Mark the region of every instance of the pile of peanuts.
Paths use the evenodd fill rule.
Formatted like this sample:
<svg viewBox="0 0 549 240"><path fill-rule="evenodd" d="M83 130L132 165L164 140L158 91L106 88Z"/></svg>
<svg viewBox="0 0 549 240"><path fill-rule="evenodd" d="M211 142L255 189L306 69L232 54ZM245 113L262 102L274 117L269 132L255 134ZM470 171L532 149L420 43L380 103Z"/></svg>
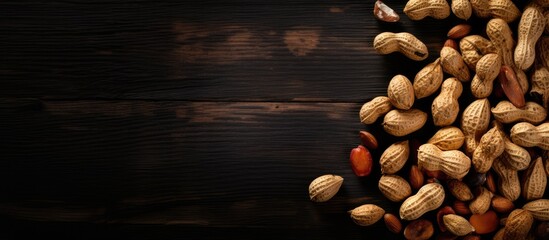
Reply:
<svg viewBox="0 0 549 240"><path fill-rule="evenodd" d="M390 213L375 204L363 204L349 211L351 219L360 226L369 226L383 219L388 229L396 234L403 234L406 239L429 239L434 237L434 228L438 227L436 239L480 239L490 237L494 239L549 239L549 200L545 196L549 166L549 123L546 119L549 105L549 0L532 0L521 10L510 0L440 0L409 0L402 11L412 20L419 21L425 18L444 19L452 14L465 21L448 30L448 38L435 61L429 63L419 70L412 81L402 74L394 75L389 82L386 96L378 96L365 103L360 110L360 121L368 126L380 123L385 132L399 139L381 152L379 163L382 173L378 185L380 191L389 201L401 203L399 213ZM375 37L373 44L379 54L400 53L414 61L426 60L429 54L427 46L418 37L406 32L382 32ZM360 131L361 145L351 150L350 163L355 174L361 178L371 174L373 163L371 151L377 151L378 143L375 136L367 131ZM344 180L340 175L328 174L314 179L309 186L310 199L315 202L325 202L335 196ZM381 21L394 22L399 20L399 16L381 1L376 1L373 14ZM437 130L426 142L415 143L406 137L423 129L430 117ZM473 14L478 18L487 20L485 34L469 35L472 28L467 22ZM421 110L413 103L433 96L430 113ZM466 89L474 98L465 106L460 106L460 98ZM436 212L436 222L425 218L425 213ZM464 181L468 176L474 176L475 181ZM517 30L511 27L514 21L518 21Z"/></svg>

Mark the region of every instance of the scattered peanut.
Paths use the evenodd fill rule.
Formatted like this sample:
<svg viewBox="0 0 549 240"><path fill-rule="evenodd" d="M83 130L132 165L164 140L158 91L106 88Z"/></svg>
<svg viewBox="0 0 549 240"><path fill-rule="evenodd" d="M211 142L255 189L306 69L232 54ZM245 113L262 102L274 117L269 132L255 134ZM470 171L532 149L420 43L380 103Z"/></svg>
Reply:
<svg viewBox="0 0 549 240"><path fill-rule="evenodd" d="M371 124L375 122L379 117L384 115L392 109L392 105L389 98L384 96L379 96L366 103L361 107L360 112L360 121L364 124Z"/></svg>
<svg viewBox="0 0 549 240"><path fill-rule="evenodd" d="M404 220L413 220L417 219L427 212L434 210L441 206L444 200L445 194L442 185L435 183L429 183L420 188L416 194L407 198L402 204L400 208L400 218Z"/></svg>
<svg viewBox="0 0 549 240"><path fill-rule="evenodd" d="M419 71L416 75L414 79L413 86L415 97L419 99L427 97L431 95L437 91L442 83L443 78L443 74L442 67L440 64L440 58L437 58L435 61L427 65Z"/></svg>
<svg viewBox="0 0 549 240"><path fill-rule="evenodd" d="M518 108L508 101L505 100L498 103L491 111L495 119L500 122L505 124L518 122L523 121L528 122L532 124L539 124L544 121L547 116L547 112L544 107L534 102L526 102L524 107Z"/></svg>
<svg viewBox="0 0 549 240"><path fill-rule="evenodd" d="M461 95L463 90L462 84L455 78L447 78L442 85L440 93L433 101L431 108L433 116L433 119L435 126L447 126L453 124L457 117L459 113L459 106L458 99Z"/></svg>
<svg viewBox="0 0 549 240"><path fill-rule="evenodd" d="M392 232L397 234L401 232L402 230L402 224L398 218L394 215L390 213L386 213L385 215L384 213L384 221L387 228Z"/></svg>
<svg viewBox="0 0 549 240"><path fill-rule="evenodd" d="M537 200L531 201L527 203L523 206L523 209L529 211L535 219L539 220L540 221L549 221L549 199L539 199Z"/></svg>
<svg viewBox="0 0 549 240"><path fill-rule="evenodd" d="M470 75L469 70L462 57L460 53L456 49L448 47L443 47L440 53L441 64L443 71L455 77L462 82L468 82L470 79Z"/></svg>
<svg viewBox="0 0 549 240"><path fill-rule="evenodd" d="M480 136L486 132L489 124L490 118L490 102L486 99L480 99L473 101L470 105L466 107L462 114L461 124L461 128L465 136L465 149L467 153L472 153L476 148L480 139Z"/></svg>
<svg viewBox="0 0 549 240"><path fill-rule="evenodd" d="M387 95L392 105L398 109L407 110L411 108L414 102L415 98L414 93L414 89L409 79L403 75L398 74L391 79L388 86L387 91Z"/></svg>
<svg viewBox="0 0 549 240"><path fill-rule="evenodd" d="M343 182L343 177L336 175L329 174L323 175L318 177L311 182L309 186L309 192L310 200L316 202L325 202L331 199L339 190Z"/></svg>
<svg viewBox="0 0 549 240"><path fill-rule="evenodd" d="M386 132L394 136L404 136L416 131L423 127L427 120L427 114L419 109L401 110L395 109L388 112L385 116L383 122L383 127Z"/></svg>
<svg viewBox="0 0 549 240"><path fill-rule="evenodd" d="M400 170L405 164L408 159L410 151L409 148L409 141L408 140L404 141L401 141L390 145L382 154L380 158L381 172L384 174L393 174Z"/></svg>
<svg viewBox="0 0 549 240"><path fill-rule="evenodd" d="M391 201L396 202L401 202L412 194L411 188L407 181L403 178L397 175L383 175L380 179L378 183L378 187L382 194L386 197Z"/></svg>
<svg viewBox="0 0 549 240"><path fill-rule="evenodd" d="M475 168L478 173L486 173L492 166L493 161L503 153L505 149L504 143L504 139L496 127L494 127L483 135L478 145L473 153L472 162Z"/></svg>
<svg viewBox="0 0 549 240"><path fill-rule="evenodd" d="M547 182L547 176L546 176L543 164L541 157L539 157L535 160L534 160L526 172L523 176L522 193L523 198L528 201L542 198L544 194L546 188Z"/></svg>
<svg viewBox="0 0 549 240"><path fill-rule="evenodd" d="M505 226L505 229L503 237L504 240L508 240L525 239L532 226L533 222L533 218L532 214L528 211L521 209L517 209L512 211L507 219Z"/></svg>
<svg viewBox="0 0 549 240"><path fill-rule="evenodd" d="M523 70L527 70L534 63L535 55L535 46L536 42L542 34L545 28L545 19L542 13L543 11L540 7L534 4L529 4L524 10L521 17L518 28L518 40L515 49L514 53L514 57L515 65L519 68Z"/></svg>
<svg viewBox="0 0 549 240"><path fill-rule="evenodd" d="M403 12L412 20L420 20L426 17L431 17L437 19L442 19L447 18L450 14L450 6L446 0L409 0L405 6Z"/></svg>
<svg viewBox="0 0 549 240"><path fill-rule="evenodd" d="M453 214L450 214L443 216L443 219L445 226L448 230L449 231L455 235L460 236L464 236L474 231L475 231L474 227L470 224L468 220L458 215Z"/></svg>
<svg viewBox="0 0 549 240"><path fill-rule="evenodd" d="M469 171L471 163L471 160L465 154L458 150L453 150L443 151L434 145L428 143L420 146L418 150L418 166L427 170L433 171L440 170L451 178L459 179L464 177Z"/></svg>
<svg viewBox="0 0 549 240"><path fill-rule="evenodd" d="M471 2L468 0L452 0L451 3L451 9L454 14L457 17L464 20L468 20L471 17L472 13L472 9Z"/></svg>
<svg viewBox="0 0 549 240"><path fill-rule="evenodd" d="M364 204L349 211L352 220L358 225L363 226L367 226L371 225L375 223L381 219L385 213L385 210L378 206L373 204Z"/></svg>
<svg viewBox="0 0 549 240"><path fill-rule="evenodd" d="M510 131L511 139L515 144L525 147L532 147L536 146L541 148L545 150L549 150L549 123L545 123L535 126L527 122L521 122L516 124L512 127Z"/></svg>
<svg viewBox="0 0 549 240"><path fill-rule="evenodd" d="M463 133L459 128L451 126L447 126L440 129L426 142L434 145L440 149L444 151L451 150L458 150L463 145L465 137Z"/></svg>
<svg viewBox="0 0 549 240"><path fill-rule="evenodd" d="M498 77L500 71L501 65L501 60L498 54L494 53L489 53L480 58L476 65L476 74L471 82L471 91L473 95L477 98L486 98L492 93L493 85L494 80Z"/></svg>
<svg viewBox="0 0 549 240"><path fill-rule="evenodd" d="M498 185L498 189L501 194L506 198L514 202L520 195L521 189L517 171L509 167L502 161L498 161L496 160L493 164L493 168L495 171L499 178Z"/></svg>
<svg viewBox="0 0 549 240"><path fill-rule="evenodd" d="M491 200L493 196L493 193L483 187L479 187L479 192L476 197L469 205L469 209L471 210L472 214L483 214L488 210L491 205Z"/></svg>
<svg viewBox="0 0 549 240"><path fill-rule="evenodd" d="M491 41L479 35L470 35L465 37L460 40L459 45L463 60L466 63L470 70L475 70L477 62L485 55L491 53L496 53L498 52L497 48L493 45Z"/></svg>
<svg viewBox="0 0 549 240"><path fill-rule="evenodd" d="M413 35L409 33L405 32L397 33L388 32L384 32L377 35L374 39L373 45L377 52L381 54L389 54L395 52L399 52L403 54L407 57L413 60L418 61L425 60L428 56L428 50L425 44L418 39Z"/></svg>
<svg viewBox="0 0 549 240"><path fill-rule="evenodd" d="M453 179L447 181L448 189L453 196L457 199L461 201L468 201L472 199L473 199L473 195L470 189L466 184L459 180Z"/></svg>

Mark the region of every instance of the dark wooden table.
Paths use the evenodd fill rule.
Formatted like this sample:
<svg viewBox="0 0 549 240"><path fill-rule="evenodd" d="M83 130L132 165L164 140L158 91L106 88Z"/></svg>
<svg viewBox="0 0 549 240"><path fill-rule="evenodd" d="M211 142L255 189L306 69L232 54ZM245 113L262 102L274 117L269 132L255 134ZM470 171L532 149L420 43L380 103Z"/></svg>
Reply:
<svg viewBox="0 0 549 240"><path fill-rule="evenodd" d="M412 79L420 68L437 58L449 28L461 21L454 16L444 20L411 21L401 12L406 1L386 1L402 16L399 23L381 23L373 17L373 1L339 0L257 1L250 0L220 1L87 1L83 0L27 1L6 0L0 3L0 222L4 226L0 239L48 236L103 239L110 236L120 239L162 238L205 239L396 239L381 222L369 227L359 227L352 222L347 211L363 203L375 203L396 214L400 205L387 201L378 190L379 168L376 162L372 176L360 178L353 174L348 161L349 151L359 143L358 130L369 129L381 138L381 150L396 140L377 128L361 125L358 115L361 105L375 96L384 95L391 76L402 73ZM373 38L382 31L411 32L428 45L430 57L417 63L398 54L378 55L372 47ZM308 185L315 177L329 173L341 175L346 179L340 191L329 203L312 203L308 197ZM376 159L382 154L379 150L372 153ZM411 137L427 136L424 131Z"/></svg>

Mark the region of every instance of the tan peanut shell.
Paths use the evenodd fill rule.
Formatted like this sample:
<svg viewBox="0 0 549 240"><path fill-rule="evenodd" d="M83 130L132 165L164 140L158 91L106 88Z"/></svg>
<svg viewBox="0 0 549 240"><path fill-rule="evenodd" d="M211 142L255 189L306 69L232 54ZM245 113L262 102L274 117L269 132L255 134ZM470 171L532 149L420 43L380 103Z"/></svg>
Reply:
<svg viewBox="0 0 549 240"><path fill-rule="evenodd" d="M542 198L544 194L546 188L547 182L547 178L541 157L539 157L532 162L530 166L526 172L523 176L522 187L522 197L528 201Z"/></svg>
<svg viewBox="0 0 549 240"><path fill-rule="evenodd" d="M343 178L341 176L330 174L326 174L316 178L310 183L309 188L309 192L310 200L316 202L325 202L331 199L339 190L343 182Z"/></svg>
<svg viewBox="0 0 549 240"><path fill-rule="evenodd" d="M451 9L455 16L459 18L464 20L468 20L471 17L472 13L472 8L471 4L469 0L452 0L451 3Z"/></svg>
<svg viewBox="0 0 549 240"><path fill-rule="evenodd" d="M458 128L453 126L448 126L440 129L426 142L436 146L440 149L444 151L451 150L458 150L463 144L465 138L462 131Z"/></svg>
<svg viewBox="0 0 549 240"><path fill-rule="evenodd" d="M486 173L491 168L493 161L503 153L505 148L503 135L498 131L497 127L493 127L482 136L478 145L473 153L472 162L475 169L478 173Z"/></svg>
<svg viewBox="0 0 549 240"><path fill-rule="evenodd" d="M457 236L464 236L474 231L475 231L474 227L470 224L468 220L458 215L454 214L448 214L443 216L443 222L447 230L453 234Z"/></svg>
<svg viewBox="0 0 549 240"><path fill-rule="evenodd" d="M474 214L483 214L487 212L491 205L491 200L494 194L487 189L483 187L480 187L480 194L477 195L475 199L473 199L469 205L469 207L470 211Z"/></svg>
<svg viewBox="0 0 549 240"><path fill-rule="evenodd" d="M440 64L440 58L437 58L434 62L430 63L420 70L415 76L413 84L414 94L417 99L420 99L431 95L437 91L442 83L443 78L443 74L442 67Z"/></svg>
<svg viewBox="0 0 549 240"><path fill-rule="evenodd" d="M409 134L418 130L424 126L427 120L427 113L417 109L403 110L394 109L388 112L385 116L383 122L383 127L386 132L394 136L404 136Z"/></svg>
<svg viewBox="0 0 549 240"><path fill-rule="evenodd" d="M449 47L443 47L440 52L441 64L443 71L455 77L462 82L468 82L470 79L470 75L469 70L462 57L460 53L456 49Z"/></svg>
<svg viewBox="0 0 549 240"><path fill-rule="evenodd" d="M473 95L477 98L485 98L489 96L492 92L493 88L493 83L499 74L501 66L501 60L498 54L494 53L490 53L485 55L477 62L476 67L476 74L471 82L471 91Z"/></svg>
<svg viewBox="0 0 549 240"><path fill-rule="evenodd" d="M431 171L435 171L439 170L445 173L448 177L456 179L462 178L469 172L471 161L465 154L458 150L454 150L444 151L440 150L439 148L432 144L427 143L420 146L418 150L418 166L427 170Z"/></svg>
<svg viewBox="0 0 549 240"><path fill-rule="evenodd" d="M500 161L503 161L506 165L512 169L519 171L526 169L530 165L531 157L527 150L515 144L506 137L504 143L505 148L504 152L500 157Z"/></svg>
<svg viewBox="0 0 549 240"><path fill-rule="evenodd" d="M457 117L459 113L459 104L458 99L461 95L463 90L463 86L457 79L452 77L445 80L442 85L440 93L433 101L431 108L434 122L435 126L447 126L453 124Z"/></svg>
<svg viewBox="0 0 549 240"><path fill-rule="evenodd" d="M537 96L540 100L545 109L549 109L549 71L547 67L541 65L536 67L533 71L531 78L531 86L530 95Z"/></svg>
<svg viewBox="0 0 549 240"><path fill-rule="evenodd" d="M358 225L363 226L367 226L371 225L375 223L381 219L385 213L385 210L378 206L373 204L364 204L349 211L352 220Z"/></svg>
<svg viewBox="0 0 549 240"><path fill-rule="evenodd" d="M409 33L405 32L396 33L388 32L383 32L379 34L374 38L373 45L377 52L381 54L389 54L395 52L399 52L403 54L407 57L413 60L418 61L425 60L428 56L428 51L427 46L413 35Z"/></svg>
<svg viewBox="0 0 549 240"><path fill-rule="evenodd" d="M498 176L498 189L501 195L509 200L514 201L518 199L520 195L521 191L520 182L518 176L518 172L515 170L509 167L502 161L495 160L492 167Z"/></svg>
<svg viewBox="0 0 549 240"><path fill-rule="evenodd" d="M504 234L503 237L504 240L511 240L526 239L534 220L532 214L528 211L521 209L514 209L509 215L506 221Z"/></svg>
<svg viewBox="0 0 549 240"><path fill-rule="evenodd" d="M412 194L411 186L405 179L397 175L382 175L378 183L378 187L383 195L389 199L389 200L394 202L398 202L402 201L408 197Z"/></svg>
<svg viewBox="0 0 549 240"><path fill-rule="evenodd" d="M487 18L491 16L490 10L489 7L489 0L470 0L473 12L477 17L483 18Z"/></svg>
<svg viewBox="0 0 549 240"><path fill-rule="evenodd" d="M549 199L540 199L532 201L531 201L525 204L522 208L525 210L529 211L536 220L543 221L549 221Z"/></svg>
<svg viewBox="0 0 549 240"><path fill-rule="evenodd" d="M387 95L392 105L398 109L407 110L411 108L414 102L415 98L414 93L414 89L411 82L406 76L398 74L393 77L390 81L387 90Z"/></svg>
<svg viewBox="0 0 549 240"><path fill-rule="evenodd" d="M409 141L405 140L391 144L381 155L380 160L381 172L384 174L393 174L399 171L405 164L409 157L410 150L409 147Z"/></svg>
<svg viewBox="0 0 549 240"><path fill-rule="evenodd" d="M520 146L527 147L539 147L545 150L549 150L549 123L543 123L537 126L535 126L527 122L521 122L516 124L511 128L510 132L511 140L516 144Z"/></svg>
<svg viewBox="0 0 549 240"><path fill-rule="evenodd" d="M364 124L371 124L375 122L379 117L384 115L388 112L393 108L389 98L384 96L379 96L365 103L361 108L359 113L360 121Z"/></svg>
<svg viewBox="0 0 549 240"><path fill-rule="evenodd" d="M489 53L497 53L498 51L491 41L479 35L470 35L465 37L460 40L459 45L462 57L464 61L467 65L470 70L476 70L476 65L481 58L485 55Z"/></svg>
<svg viewBox="0 0 549 240"><path fill-rule="evenodd" d="M512 22L518 18L521 14L520 10L517 7L511 0L489 0L489 9L492 17L496 18L500 18L507 22Z"/></svg>
<svg viewBox="0 0 549 240"><path fill-rule="evenodd" d="M447 183L449 192L457 199L461 201L468 201L472 199L473 199L473 195L468 185L463 182L459 180L454 179L450 179Z"/></svg>
<svg viewBox="0 0 549 240"><path fill-rule="evenodd" d="M444 200L445 196L444 190L443 186L438 183L428 183L419 189L416 194L407 198L402 204L399 211L401 219L406 220L413 220L417 219L427 212L434 210L441 206Z"/></svg>
<svg viewBox="0 0 549 240"><path fill-rule="evenodd" d="M450 14L450 6L446 0L409 0L402 11L412 20L420 20L426 17L431 17L437 19L442 19L447 18Z"/></svg>
<svg viewBox="0 0 549 240"><path fill-rule="evenodd" d="M518 38L514 53L514 61L516 66L522 70L526 70L531 67L534 62L535 58L535 44L542 34L545 28L545 18L540 7L534 4L529 4L524 10L521 17L518 27Z"/></svg>
<svg viewBox="0 0 549 240"><path fill-rule="evenodd" d="M473 153L476 148L481 137L487 130L489 124L490 118L490 102L485 98L473 101L470 105L466 107L462 114L461 123L461 128L464 134L465 138L465 151L469 154Z"/></svg>
<svg viewBox="0 0 549 240"><path fill-rule="evenodd" d="M510 102L506 100L501 100L495 107L491 109L492 114L497 121L507 124L522 121L528 122L534 124L539 124L545 120L547 116L547 112L544 107L534 102L526 102L525 106L519 109Z"/></svg>

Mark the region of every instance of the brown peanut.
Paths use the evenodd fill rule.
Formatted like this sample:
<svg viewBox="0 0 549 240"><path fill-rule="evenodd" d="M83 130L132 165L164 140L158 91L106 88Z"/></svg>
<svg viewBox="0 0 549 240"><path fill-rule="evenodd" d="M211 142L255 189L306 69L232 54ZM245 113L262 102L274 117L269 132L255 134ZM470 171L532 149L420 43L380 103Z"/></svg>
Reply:
<svg viewBox="0 0 549 240"><path fill-rule="evenodd" d="M514 201L518 199L520 195L521 190L520 183L518 176L518 172L503 163L505 162L496 160L493 164L493 168L498 176L498 189L502 196L512 201Z"/></svg>
<svg viewBox="0 0 549 240"><path fill-rule="evenodd" d="M425 60L428 56L428 50L425 44L418 39L413 35L409 33L405 32L398 33L386 32L382 32L375 37L373 43L374 47L378 53L383 54L389 54L395 52L399 52L403 54L407 57L413 60L418 61Z"/></svg>
<svg viewBox="0 0 549 240"><path fill-rule="evenodd" d="M547 116L547 112L544 107L534 102L526 102L525 106L521 108L518 108L508 101L504 100L498 103L495 107L491 109L492 114L497 121L507 124L522 121L528 122L534 124L538 124L544 121Z"/></svg>
<svg viewBox="0 0 549 240"><path fill-rule="evenodd" d="M545 19L542 13L542 9L538 6L534 4L529 4L524 10L521 17L518 28L518 38L514 53L514 63L519 69L526 70L534 63L535 57L535 46L536 42L542 34L545 28Z"/></svg>
<svg viewBox="0 0 549 240"><path fill-rule="evenodd" d="M440 58L437 58L435 61L427 65L419 71L416 75L414 79L413 86L415 97L418 99L420 99L431 95L437 91L442 83L443 78L443 74L442 67L440 64Z"/></svg>
<svg viewBox="0 0 549 240"><path fill-rule="evenodd" d="M484 214L489 208L491 204L491 200L493 196L493 193L483 187L480 187L479 193L476 197L469 205L469 209L471 210L472 214Z"/></svg>
<svg viewBox="0 0 549 240"><path fill-rule="evenodd" d="M543 221L549 221L549 199L539 199L537 200L531 201L525 204L522 209L529 211L536 220Z"/></svg>
<svg viewBox="0 0 549 240"><path fill-rule="evenodd" d="M402 201L411 195L412 193L411 187L407 181L403 178L397 175L383 175L380 179L378 183L378 187L382 194L389 200L394 202L398 202Z"/></svg>
<svg viewBox="0 0 549 240"><path fill-rule="evenodd" d="M470 70L476 70L476 65L481 58L485 55L489 53L497 53L498 51L491 41L479 35L470 35L465 37L460 40L459 45L463 60L467 65Z"/></svg>
<svg viewBox="0 0 549 240"><path fill-rule="evenodd" d="M498 130L496 126L492 128L482 136L478 145L473 153L472 162L475 169L478 173L486 173L491 168L493 161L503 153L505 148L504 143L504 139L502 135Z"/></svg>
<svg viewBox="0 0 549 240"><path fill-rule="evenodd" d="M417 109L403 110L394 109L390 111L385 115L383 123L383 127L386 132L394 136L404 136L416 131L423 127L427 120L427 113Z"/></svg>
<svg viewBox="0 0 549 240"><path fill-rule="evenodd" d="M363 226L367 226L371 225L375 223L381 219L385 213L384 209L376 205L372 204L364 204L349 211L352 220L358 225Z"/></svg>
<svg viewBox="0 0 549 240"><path fill-rule="evenodd" d="M472 9L471 2L468 0L452 0L451 3L451 9L454 14L457 17L464 20L468 20L471 17L472 13Z"/></svg>
<svg viewBox="0 0 549 240"><path fill-rule="evenodd" d="M387 90L387 95L392 105L398 109L407 110L411 108L414 102L415 98L414 93L414 89L409 79L405 75L398 74L393 77L390 81Z"/></svg>
<svg viewBox="0 0 549 240"><path fill-rule="evenodd" d="M450 14L450 6L446 0L409 0L404 7L403 12L412 20L420 20L426 17L431 17L437 19L442 19L447 18Z"/></svg>
<svg viewBox="0 0 549 240"><path fill-rule="evenodd" d="M455 78L447 78L442 85L440 93L433 101L431 108L433 116L433 119L435 126L447 126L453 124L457 117L459 113L459 106L458 99L461 95L463 90L462 84Z"/></svg>
<svg viewBox="0 0 549 240"><path fill-rule="evenodd" d="M541 157L539 157L532 162L530 166L526 172L523 176L522 187L522 197L528 201L542 198L544 194L546 188L547 182L547 178Z"/></svg>
<svg viewBox="0 0 549 240"><path fill-rule="evenodd" d="M380 158L381 173L385 174L393 174L399 171L405 164L409 157L410 150L409 147L409 140L404 140L406 141L401 141L390 145L382 154Z"/></svg>
<svg viewBox="0 0 549 240"><path fill-rule="evenodd" d="M458 150L463 144L465 138L463 132L459 128L451 126L447 126L440 129L426 142L436 146L440 149L444 151L451 150Z"/></svg>
<svg viewBox="0 0 549 240"><path fill-rule="evenodd" d="M474 227L470 224L468 220L458 215L454 214L448 214L443 216L443 221L446 228L449 231L453 234L459 236L464 236L474 231L475 231Z"/></svg>
<svg viewBox="0 0 549 240"><path fill-rule="evenodd" d="M466 82L470 80L470 75L469 70L462 57L460 53L456 49L449 47L443 47L440 52L441 64L443 71L455 77L462 82Z"/></svg>
<svg viewBox="0 0 549 240"><path fill-rule="evenodd" d="M539 147L545 150L549 150L549 123L545 123L535 126L527 122L521 122L516 124L511 128L510 132L511 140L516 144L520 146L527 147Z"/></svg>
<svg viewBox="0 0 549 240"><path fill-rule="evenodd" d="M453 179L451 179L447 181L448 189L453 196L457 199L461 201L468 201L472 199L474 197L471 191L467 185L463 182L459 180Z"/></svg>
<svg viewBox="0 0 549 240"><path fill-rule="evenodd" d="M379 96L367 102L361 107L359 115L360 117L360 121L364 124L371 124L375 122L380 116L384 115L392 109L392 105L389 98L384 96Z"/></svg>
<svg viewBox="0 0 549 240"><path fill-rule="evenodd" d="M533 218L532 214L528 211L521 209L516 209L511 212L506 221L505 227L505 231L503 237L504 240L509 240L526 239L527 235L530 230L533 223Z"/></svg>
<svg viewBox="0 0 549 240"><path fill-rule="evenodd" d="M464 134L465 138L465 149L466 153L471 154L475 150L477 146L481 136L486 132L489 124L490 118L490 102L486 99L480 99L473 101L470 105L466 107L462 114L461 124L461 128Z"/></svg>
<svg viewBox="0 0 549 240"><path fill-rule="evenodd" d="M458 179L462 178L469 172L471 161L465 154L458 150L443 151L434 145L428 143L420 146L418 150L418 166L427 170L431 171L435 171L440 170L445 173L448 177Z"/></svg>
<svg viewBox="0 0 549 240"><path fill-rule="evenodd" d="M476 73L471 82L471 91L473 95L477 98L486 98L492 93L493 85L494 80L498 77L500 71L501 65L501 59L498 54L494 53L490 53L485 55L477 62L476 67Z"/></svg>
<svg viewBox="0 0 549 240"><path fill-rule="evenodd" d="M416 194L406 199L402 204L399 211L401 219L406 220L413 220L417 219L427 212L434 210L441 206L444 200L445 196L444 190L441 184L435 183L429 183L420 188Z"/></svg>

